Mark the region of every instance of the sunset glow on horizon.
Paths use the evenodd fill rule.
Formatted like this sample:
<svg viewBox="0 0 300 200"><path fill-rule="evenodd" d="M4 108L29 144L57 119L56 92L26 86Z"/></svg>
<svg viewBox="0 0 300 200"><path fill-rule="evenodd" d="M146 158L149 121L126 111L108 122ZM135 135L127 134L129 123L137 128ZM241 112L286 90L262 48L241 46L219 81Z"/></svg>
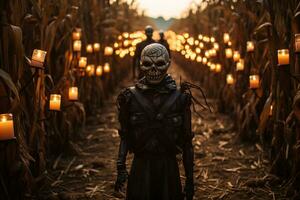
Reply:
<svg viewBox="0 0 300 200"><path fill-rule="evenodd" d="M175 18L179 18L182 14L182 13L188 9L193 1L194 0L182 0L178 1L170 0L137 0L138 6L140 9L145 11L145 14L151 17L157 17L161 16L167 19L174 17Z"/></svg>

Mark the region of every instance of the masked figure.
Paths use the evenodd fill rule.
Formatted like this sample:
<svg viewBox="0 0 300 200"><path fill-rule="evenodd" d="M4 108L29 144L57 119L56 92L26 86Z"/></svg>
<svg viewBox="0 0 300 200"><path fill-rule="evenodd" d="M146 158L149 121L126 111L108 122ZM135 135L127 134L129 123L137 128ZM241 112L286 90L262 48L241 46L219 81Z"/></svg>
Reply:
<svg viewBox="0 0 300 200"><path fill-rule="evenodd" d="M191 113L190 109L191 101L191 96L182 88L177 88L175 81L166 73L170 65L170 60L168 52L164 46L158 43L154 43L144 48L141 55L140 65L144 76L135 86L127 88L119 94L117 101L119 112L119 121L121 126L119 133L121 138L117 163L118 176L115 186L116 191L120 191L128 177L127 191L126 200L183 200L185 195L190 200L193 198L194 191L193 176L193 150L192 141L193 135L191 131ZM182 154L185 171L186 181L183 193L182 189L176 155ZM129 152L133 153L134 157L129 176L127 176L126 165L126 157Z"/></svg>
<svg viewBox="0 0 300 200"><path fill-rule="evenodd" d="M147 37L147 39L137 44L135 52L133 59L133 77L134 79L136 75L136 71L138 68L138 77L139 79L143 77L143 75L139 68L140 64L142 50L148 45L156 42L152 39L153 35L153 29L152 27L148 25L145 29L145 33Z"/></svg>

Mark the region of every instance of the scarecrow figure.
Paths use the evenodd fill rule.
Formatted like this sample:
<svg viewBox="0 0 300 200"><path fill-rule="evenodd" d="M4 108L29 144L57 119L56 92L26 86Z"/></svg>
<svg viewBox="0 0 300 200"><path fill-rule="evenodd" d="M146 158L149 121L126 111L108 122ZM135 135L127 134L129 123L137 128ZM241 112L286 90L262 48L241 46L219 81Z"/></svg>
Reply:
<svg viewBox="0 0 300 200"><path fill-rule="evenodd" d="M177 88L175 81L167 72L170 65L170 60L168 51L162 44L155 43L147 46L142 51L140 63L144 77L137 82L135 86L127 88L119 94L117 101L119 112L119 121L121 126L119 133L121 139L119 149L117 164L118 177L115 186L115 190L120 191L128 178L126 197L127 200L183 200L185 196L187 200L192 200L194 193L193 170L193 162L194 158L192 142L193 136L191 129L191 95L183 88ZM182 190L178 165L176 155L182 154L184 168L186 179L183 193ZM128 152L134 153L134 157L129 175L127 174L126 165L126 159Z"/></svg>

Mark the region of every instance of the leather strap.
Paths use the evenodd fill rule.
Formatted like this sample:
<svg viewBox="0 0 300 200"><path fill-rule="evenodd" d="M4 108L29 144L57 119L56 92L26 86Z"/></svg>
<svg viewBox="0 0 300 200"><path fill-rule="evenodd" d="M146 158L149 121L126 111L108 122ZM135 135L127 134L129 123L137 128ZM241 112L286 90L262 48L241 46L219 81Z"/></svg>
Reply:
<svg viewBox="0 0 300 200"><path fill-rule="evenodd" d="M180 95L181 93L177 90L175 90L169 98L163 105L160 109L158 114L157 114L156 118L160 120L164 118L164 116L175 102Z"/></svg>
<svg viewBox="0 0 300 200"><path fill-rule="evenodd" d="M175 102L180 95L181 93L177 90L175 90L165 103L164 103L157 114L153 108L155 108L154 107L151 102L142 95L135 87L131 87L130 90L133 94L135 97L135 98L152 121L154 119L161 120L165 117L164 116Z"/></svg>
<svg viewBox="0 0 300 200"><path fill-rule="evenodd" d="M132 92L135 97L135 98L149 117L151 120L155 118L155 113L153 109L152 103L147 99L139 92L137 90L135 87L130 87L130 91Z"/></svg>

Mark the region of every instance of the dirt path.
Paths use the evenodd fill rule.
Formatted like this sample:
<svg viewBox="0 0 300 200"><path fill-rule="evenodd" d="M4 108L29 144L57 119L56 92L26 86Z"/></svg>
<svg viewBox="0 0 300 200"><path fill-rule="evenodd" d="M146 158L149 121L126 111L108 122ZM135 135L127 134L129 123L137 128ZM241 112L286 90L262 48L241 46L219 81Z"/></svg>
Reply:
<svg viewBox="0 0 300 200"><path fill-rule="evenodd" d="M263 156L261 147L257 144L251 145L242 145L235 141L235 133L231 131L232 124L229 118L223 115L210 113L207 111L202 111L203 119L193 115L193 130L196 135L194 140L195 152L195 188L196 192L195 199L225 199L236 200L285 199L279 197L282 195L276 187L276 178L268 175L268 162ZM38 199L45 199L80 200L85 199L102 200L123 199L121 194L115 194L113 191L113 185L116 177L115 162L119 140L117 130L118 125L115 101L116 96L120 89L131 84L129 80L125 80L116 91L115 95L105 102L104 108L98 110L94 116L90 116L83 139L76 144L80 150L79 155L72 157L59 157L51 167L52 169L48 172L47 179L51 186L43 188ZM180 75L183 80L188 80L188 76L176 64L172 64L170 72L174 78L178 81Z"/></svg>

